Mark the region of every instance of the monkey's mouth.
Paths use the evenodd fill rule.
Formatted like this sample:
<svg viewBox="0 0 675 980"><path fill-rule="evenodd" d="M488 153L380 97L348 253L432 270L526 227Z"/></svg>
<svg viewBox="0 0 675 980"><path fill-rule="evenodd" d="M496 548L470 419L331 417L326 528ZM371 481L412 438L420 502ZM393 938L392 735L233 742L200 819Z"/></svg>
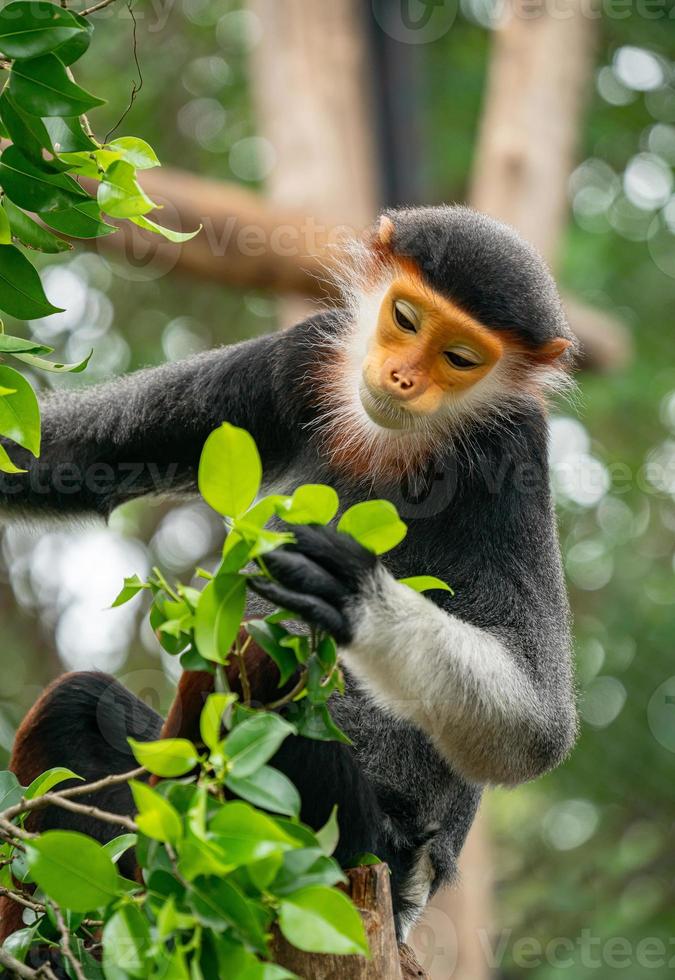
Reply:
<svg viewBox="0 0 675 980"><path fill-rule="evenodd" d="M368 383L362 376L359 386L359 395L362 406L369 419L381 428L398 431L412 431L416 429L416 420L414 414L400 405L386 393L373 388Z"/></svg>

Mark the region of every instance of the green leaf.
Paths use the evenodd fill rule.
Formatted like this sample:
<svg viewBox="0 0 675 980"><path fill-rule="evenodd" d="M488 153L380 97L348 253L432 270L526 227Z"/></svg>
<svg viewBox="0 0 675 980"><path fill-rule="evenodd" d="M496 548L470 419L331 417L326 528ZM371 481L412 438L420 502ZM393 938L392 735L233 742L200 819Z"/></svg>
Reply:
<svg viewBox="0 0 675 980"><path fill-rule="evenodd" d="M310 886L299 890L283 899L280 904L279 917L280 928L285 938L299 949L309 952L329 953L342 955L353 954L370 955L361 917L355 907L342 892L322 886Z"/></svg>
<svg viewBox="0 0 675 980"><path fill-rule="evenodd" d="M339 831L337 815L337 805L334 805L327 822L320 830L316 831L316 837L322 850L326 856L331 856L334 852L337 846L339 839Z"/></svg>
<svg viewBox="0 0 675 980"><path fill-rule="evenodd" d="M10 92L17 103L36 116L77 116L105 103L69 79L64 66L54 54L45 55L14 63L10 78Z"/></svg>
<svg viewBox="0 0 675 980"><path fill-rule="evenodd" d="M317 847L302 847L298 850L285 852L283 856L283 864L274 881L273 891L276 896L284 896L311 885L322 885L331 886L340 882L345 883L347 879L336 861L332 858L325 856Z"/></svg>
<svg viewBox="0 0 675 980"><path fill-rule="evenodd" d="M206 659L218 663L224 663L239 630L245 607L246 597L246 578L236 574L221 574L207 584L201 595L195 616L194 629L194 637L200 655Z"/></svg>
<svg viewBox="0 0 675 980"><path fill-rule="evenodd" d="M29 58L49 52L80 33L83 29L70 12L46 0L17 0L6 5L0 12L0 51L11 58Z"/></svg>
<svg viewBox="0 0 675 980"><path fill-rule="evenodd" d="M255 955L251 952L241 943L235 940L231 935L225 933L214 937L216 948L218 976L235 980L260 980L261 975L255 972L262 965Z"/></svg>
<svg viewBox="0 0 675 980"><path fill-rule="evenodd" d="M150 948L151 940L148 920L136 905L126 904L116 911L107 922L103 931L103 961L105 976L111 980L121 980L126 977L136 977L141 978L150 976L146 960Z"/></svg>
<svg viewBox="0 0 675 980"><path fill-rule="evenodd" d="M100 210L96 201L92 199L71 202L71 206L64 210L45 212L41 212L39 216L47 224L56 230L73 237L85 239L92 239L115 233L118 228L103 221Z"/></svg>
<svg viewBox="0 0 675 980"><path fill-rule="evenodd" d="M28 339L11 336L12 335L0 334L0 354L6 354L29 353L38 354L51 353L54 349L47 346Z"/></svg>
<svg viewBox="0 0 675 980"><path fill-rule="evenodd" d="M23 790L15 774L9 771L0 771L0 810L4 810L19 803L23 794Z"/></svg>
<svg viewBox="0 0 675 980"><path fill-rule="evenodd" d="M192 670L215 672L215 665L201 656L194 646L190 646L179 658L179 662L184 670Z"/></svg>
<svg viewBox="0 0 675 980"><path fill-rule="evenodd" d="M297 488L282 515L286 522L292 524L328 524L333 518L337 512L339 504L338 495L332 487L320 484L306 484Z"/></svg>
<svg viewBox="0 0 675 980"><path fill-rule="evenodd" d="M90 199L74 179L66 174L50 174L46 173L25 157L15 145L6 148L0 158L0 184L14 203L31 211L44 212L69 208Z"/></svg>
<svg viewBox="0 0 675 980"><path fill-rule="evenodd" d="M12 368L0 364L0 386L14 389L14 393L0 398L0 433L31 452L35 457L39 456L40 448L40 419L38 403L34 391L24 377ZM2 283L0 279L0 306L1 302Z"/></svg>
<svg viewBox="0 0 675 980"><path fill-rule="evenodd" d="M50 138L53 147L60 153L94 151L98 148L96 143L85 133L78 115L72 116L61 116L47 117L42 120Z"/></svg>
<svg viewBox="0 0 675 980"><path fill-rule="evenodd" d="M26 844L27 863L34 880L45 893L64 909L83 913L107 905L117 894L117 872L111 859L100 844L83 834L77 832L56 830L44 833L41 837Z"/></svg>
<svg viewBox="0 0 675 980"><path fill-rule="evenodd" d="M400 519L394 505L386 500L370 500L352 506L343 514L337 526L338 530L349 534L369 550L379 555L392 549L405 537L407 530L406 526Z"/></svg>
<svg viewBox="0 0 675 980"><path fill-rule="evenodd" d="M162 226L142 215L131 216L131 221L135 224L144 229L160 235L172 243L183 243L192 240L201 230L202 224L193 232L181 232Z"/></svg>
<svg viewBox="0 0 675 980"><path fill-rule="evenodd" d="M98 204L101 210L113 217L122 218L128 218L144 214L152 210L157 206L143 191L137 181L134 167L122 160L112 163L105 173L98 188L97 195Z"/></svg>
<svg viewBox="0 0 675 980"><path fill-rule="evenodd" d="M429 575L422 575L398 579L400 583L407 586L413 590L420 593L429 590L435 589L447 591L454 595L452 588L439 578Z"/></svg>
<svg viewBox="0 0 675 980"><path fill-rule="evenodd" d="M129 737L128 741L137 762L148 771L156 775L168 778L180 776L190 772L197 764L199 760L197 750L191 741L181 738L163 739L155 741L139 742Z"/></svg>
<svg viewBox="0 0 675 980"><path fill-rule="evenodd" d="M11 244L12 240L12 234L8 216L4 208L0 208L0 244L2 245Z"/></svg>
<svg viewBox="0 0 675 980"><path fill-rule="evenodd" d="M25 353L18 353L14 354L15 357L35 369L45 371L51 373L80 373L84 371L88 365L93 353L93 348L84 359L78 362L68 364L46 360L33 354Z"/></svg>
<svg viewBox="0 0 675 980"><path fill-rule="evenodd" d="M151 588L147 583L143 582L137 574L124 578L124 586L112 604L111 609L120 606L128 602L143 590Z"/></svg>
<svg viewBox="0 0 675 980"><path fill-rule="evenodd" d="M266 952L265 927L269 919L262 908L252 899L247 897L228 879L213 877L207 877L196 880L188 894L188 902L201 924L221 932L224 924L231 925L260 952Z"/></svg>
<svg viewBox="0 0 675 980"><path fill-rule="evenodd" d="M30 927L26 927L18 930L10 934L2 945L2 949L20 962L24 962L28 952L35 939L38 927L37 924Z"/></svg>
<svg viewBox="0 0 675 980"><path fill-rule="evenodd" d="M224 750L230 762L232 775L236 777L246 777L255 772L273 756L286 737L295 732L294 727L277 714L259 712L236 726L225 740Z"/></svg>
<svg viewBox="0 0 675 980"><path fill-rule="evenodd" d="M381 859L371 852L361 852L349 860L349 867L371 866L383 863Z"/></svg>
<svg viewBox="0 0 675 980"><path fill-rule="evenodd" d="M53 235L36 222L20 208L13 204L6 196L2 202L2 208L9 220L12 236L25 245L33 249L52 254L70 250L72 246L67 242Z"/></svg>
<svg viewBox="0 0 675 980"><path fill-rule="evenodd" d="M282 627L263 620L250 620L245 623L245 630L261 648L270 656L277 666L280 674L278 686L283 686L293 675L297 669L298 663L294 650L287 646L282 645L280 641L288 635L286 630Z"/></svg>
<svg viewBox="0 0 675 980"><path fill-rule="evenodd" d="M212 820L209 828L212 841L222 851L225 861L235 867L252 863L295 847L296 843L270 818L256 810L247 803L238 801L224 804Z"/></svg>
<svg viewBox="0 0 675 980"><path fill-rule="evenodd" d="M4 447L0 444L0 471L12 474L26 473L26 470L16 466L12 461Z"/></svg>
<svg viewBox="0 0 675 980"><path fill-rule="evenodd" d="M299 735L317 740L328 741L336 740L348 744L352 744L351 740L334 722L326 704L312 704L306 700L297 704L298 717L293 717Z"/></svg>
<svg viewBox="0 0 675 980"><path fill-rule="evenodd" d="M46 771L34 779L27 788L24 793L25 798L29 800L33 799L50 791L53 787L62 782L69 779L83 780L83 778L68 768L60 767L56 767Z"/></svg>
<svg viewBox="0 0 675 980"><path fill-rule="evenodd" d="M31 263L15 245L5 245L0 247L0 309L19 319L36 319L61 310L50 303L45 295L39 275Z"/></svg>
<svg viewBox="0 0 675 980"><path fill-rule="evenodd" d="M203 498L215 511L225 516L238 517L252 504L259 490L262 478L262 465L254 439L249 433L226 422L208 436L201 454L198 477L199 490Z"/></svg>
<svg viewBox="0 0 675 980"><path fill-rule="evenodd" d="M89 46L93 34L94 26L90 21L73 11L69 11L81 29L78 33L68 40L59 45L54 52L62 63L66 65L71 65L76 61L85 53Z"/></svg>
<svg viewBox="0 0 675 980"><path fill-rule="evenodd" d="M31 158L41 171L53 172L54 168L43 158L43 148L51 152L53 149L47 129L41 119L23 112L20 107L15 105L6 88L0 97L0 113L4 124L13 143L17 145L25 156Z"/></svg>
<svg viewBox="0 0 675 980"><path fill-rule="evenodd" d="M299 816L301 803L299 794L295 786L287 776L273 767L264 765L256 771L247 777L239 777L232 775L227 776L225 782L226 787L239 797L257 806L272 812L295 817Z"/></svg>
<svg viewBox="0 0 675 980"><path fill-rule="evenodd" d="M144 783L132 779L130 786L138 812L135 818L139 830L147 836L155 840L176 844L182 837L183 830L180 816L173 806L156 791Z"/></svg>
<svg viewBox="0 0 675 980"><path fill-rule="evenodd" d="M209 749L214 750L219 747L221 740L221 732L223 721L223 715L226 710L236 699L236 695L231 693L218 693L209 695L200 716L200 732L202 740Z"/></svg>
<svg viewBox="0 0 675 980"><path fill-rule="evenodd" d="M134 137L120 137L106 144L105 148L119 153L122 159L136 169L149 169L160 165L160 161L152 147L144 140Z"/></svg>
<svg viewBox="0 0 675 980"><path fill-rule="evenodd" d="M109 841L104 845L104 849L115 864L125 852L136 845L138 839L136 834L132 833L127 833L119 836Z"/></svg>

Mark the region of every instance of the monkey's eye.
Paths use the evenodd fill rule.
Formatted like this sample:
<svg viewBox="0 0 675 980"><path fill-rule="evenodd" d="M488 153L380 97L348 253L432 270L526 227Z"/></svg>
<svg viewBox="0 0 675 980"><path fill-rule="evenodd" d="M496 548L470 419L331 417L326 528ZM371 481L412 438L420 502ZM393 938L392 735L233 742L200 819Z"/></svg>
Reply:
<svg viewBox="0 0 675 980"><path fill-rule="evenodd" d="M467 370L475 368L482 364L482 360L476 352L468 348L462 347L456 347L445 352L445 356L449 363L455 368L461 370Z"/></svg>
<svg viewBox="0 0 675 980"><path fill-rule="evenodd" d="M419 316L416 310L408 303L402 300L395 300L393 308L394 318L398 326L403 330L414 333L416 332L419 324Z"/></svg>

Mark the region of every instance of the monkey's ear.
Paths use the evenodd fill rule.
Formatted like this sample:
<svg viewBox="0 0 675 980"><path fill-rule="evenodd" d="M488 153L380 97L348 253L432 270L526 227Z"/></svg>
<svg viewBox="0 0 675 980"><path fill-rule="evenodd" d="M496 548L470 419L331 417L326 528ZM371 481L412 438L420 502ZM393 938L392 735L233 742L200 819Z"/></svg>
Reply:
<svg viewBox="0 0 675 980"><path fill-rule="evenodd" d="M375 240L382 246L387 249L391 246L395 229L392 220L386 215L381 215L375 233Z"/></svg>
<svg viewBox="0 0 675 980"><path fill-rule="evenodd" d="M560 337L556 337L537 347L533 354L535 360L541 364L552 364L564 355L569 348L573 346L573 342L566 338Z"/></svg>

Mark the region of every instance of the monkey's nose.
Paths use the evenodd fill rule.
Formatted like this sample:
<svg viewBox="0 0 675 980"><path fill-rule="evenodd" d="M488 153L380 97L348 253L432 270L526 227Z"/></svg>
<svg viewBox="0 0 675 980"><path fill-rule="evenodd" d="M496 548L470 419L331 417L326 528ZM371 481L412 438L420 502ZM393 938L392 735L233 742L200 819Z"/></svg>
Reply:
<svg viewBox="0 0 675 980"><path fill-rule="evenodd" d="M395 386L399 387L403 391L411 390L415 385L415 380L413 376L400 371L392 370L390 373L390 377Z"/></svg>
<svg viewBox="0 0 675 980"><path fill-rule="evenodd" d="M401 400L408 400L420 395L426 386L423 378L419 371L403 367L394 367L386 371L384 377L384 387L394 397Z"/></svg>

